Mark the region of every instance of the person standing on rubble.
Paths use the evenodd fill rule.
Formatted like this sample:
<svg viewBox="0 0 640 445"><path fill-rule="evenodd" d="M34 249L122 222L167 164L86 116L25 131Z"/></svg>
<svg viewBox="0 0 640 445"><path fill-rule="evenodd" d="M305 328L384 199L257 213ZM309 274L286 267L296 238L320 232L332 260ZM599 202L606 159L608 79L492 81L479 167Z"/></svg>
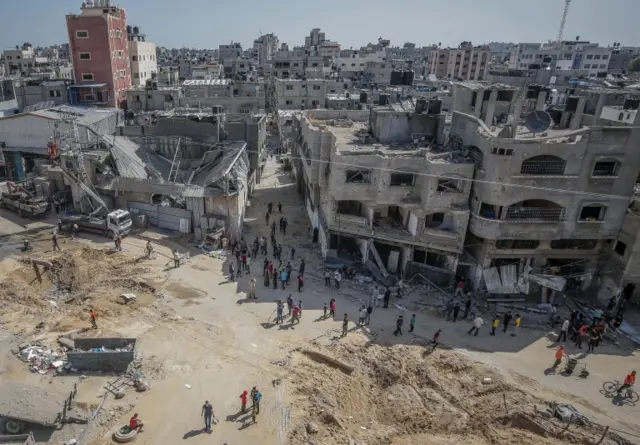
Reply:
<svg viewBox="0 0 640 445"><path fill-rule="evenodd" d="M57 239L57 233L58 232L54 231L52 236L53 252L57 251L55 250L61 251L61 249L59 246Z"/></svg>
<svg viewBox="0 0 640 445"><path fill-rule="evenodd" d="M97 323L97 313L94 309L90 309L89 312L91 324L93 329L97 329L98 328Z"/></svg>
<svg viewBox="0 0 640 445"><path fill-rule="evenodd" d="M173 252L174 268L179 268L180 266L180 256L178 252L177 247Z"/></svg>
<svg viewBox="0 0 640 445"><path fill-rule="evenodd" d="M345 312L342 324L342 337L346 337L348 332L348 314L346 313Z"/></svg>
<svg viewBox="0 0 640 445"><path fill-rule="evenodd" d="M336 301L334 298L332 298L329 303L329 317L333 319L335 317Z"/></svg>

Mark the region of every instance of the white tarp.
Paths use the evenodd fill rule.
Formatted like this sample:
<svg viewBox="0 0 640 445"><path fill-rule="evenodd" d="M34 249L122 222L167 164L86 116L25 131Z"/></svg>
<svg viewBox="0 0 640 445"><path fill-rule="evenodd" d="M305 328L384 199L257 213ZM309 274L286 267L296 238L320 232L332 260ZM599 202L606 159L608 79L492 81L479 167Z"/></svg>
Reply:
<svg viewBox="0 0 640 445"><path fill-rule="evenodd" d="M501 266L500 269L500 273L502 284L502 292L500 293L511 294L518 293L517 284L517 264L509 264L511 265Z"/></svg>
<svg viewBox="0 0 640 445"><path fill-rule="evenodd" d="M483 269L483 275L487 289L489 293L502 293L502 282L497 268L493 267L494 268Z"/></svg>

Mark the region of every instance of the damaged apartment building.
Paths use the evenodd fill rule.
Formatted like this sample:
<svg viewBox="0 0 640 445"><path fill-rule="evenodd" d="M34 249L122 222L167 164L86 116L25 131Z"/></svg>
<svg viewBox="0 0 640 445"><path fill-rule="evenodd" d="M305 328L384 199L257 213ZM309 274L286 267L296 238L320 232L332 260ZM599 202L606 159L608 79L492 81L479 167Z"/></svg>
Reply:
<svg viewBox="0 0 640 445"><path fill-rule="evenodd" d="M450 284L459 265L469 218L468 201L474 169L473 160L461 151L456 152L445 147L447 117L440 112L440 102L419 99L414 102L377 106L369 110L314 110L294 115L294 150L298 155L295 165L299 191L303 195L314 232L314 240L318 242L325 257L336 257L362 263L380 280L392 274L420 274L441 285Z"/></svg>
<svg viewBox="0 0 640 445"><path fill-rule="evenodd" d="M543 302L551 301L557 291L583 291L601 286L609 256L624 250L616 240L621 229L640 169L637 149L640 144L640 122L635 118L635 128L629 125L614 125L602 115L610 106L610 95L621 93L603 90L590 95L567 96L561 105L554 104L552 89L533 85L523 90L499 84L466 82L454 84L450 143L467 151L475 160L475 178L469 202L470 214L465 250L474 258L474 264L461 272L472 279L476 287L494 293L540 293Z"/></svg>

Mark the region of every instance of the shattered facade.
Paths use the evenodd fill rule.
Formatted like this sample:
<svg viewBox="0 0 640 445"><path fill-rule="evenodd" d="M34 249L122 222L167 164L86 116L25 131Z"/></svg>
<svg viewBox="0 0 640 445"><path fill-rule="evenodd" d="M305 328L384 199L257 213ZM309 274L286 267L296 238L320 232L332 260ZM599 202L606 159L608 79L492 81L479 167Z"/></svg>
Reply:
<svg viewBox="0 0 640 445"><path fill-rule="evenodd" d="M551 90L532 88L522 97L513 87L468 82L454 85L454 108L450 133L451 140L471 153L475 160L475 181L471 190L469 230L465 249L474 259L476 265L461 271L473 280L477 288L486 288L497 293L508 293L517 277L511 276L508 282L487 282L487 268L518 264L519 274L530 267L532 273L569 277L566 289L580 291L598 283L592 280L603 270L603 259L612 250L612 243L623 225L632 191L640 169L640 160L634 152L640 141L640 131L625 127L597 126L606 96L596 97L593 109L597 115L584 114L589 96L569 96L562 105L550 105ZM548 112L550 122L535 133L524 123L535 110ZM553 290L542 288L542 298L553 297Z"/></svg>
<svg viewBox="0 0 640 445"><path fill-rule="evenodd" d="M392 272L420 273L441 284L451 283L462 250L469 216L468 201L474 162L462 152L445 146L445 115L429 112L423 101L418 101L410 111L389 107L376 107L368 111L315 110L294 117L294 150L299 156L296 166L299 189L303 195L313 227L318 230L318 240L325 256L345 256L377 267L382 275Z"/></svg>

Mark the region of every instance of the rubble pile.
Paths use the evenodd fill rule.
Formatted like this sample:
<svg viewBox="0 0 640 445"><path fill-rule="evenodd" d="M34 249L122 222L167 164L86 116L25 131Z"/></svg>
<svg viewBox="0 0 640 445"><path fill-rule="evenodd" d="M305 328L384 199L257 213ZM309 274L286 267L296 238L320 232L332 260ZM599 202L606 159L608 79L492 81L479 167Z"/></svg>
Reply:
<svg viewBox="0 0 640 445"><path fill-rule="evenodd" d="M370 344L362 347L342 343L331 346L327 353L340 360L350 362L355 368L354 373L346 373L337 367L318 362L301 353L293 354L289 383L294 401L289 438L291 444L321 443L326 444L362 443L369 445L438 444L504 445L515 443L526 445L584 443L595 443L605 428L592 422L574 422L573 427L565 431L566 422L557 413L562 413L561 405L546 401L497 371L454 352L437 350L428 354L422 346L397 346L390 348ZM602 444L631 444L626 439L610 433Z"/></svg>

